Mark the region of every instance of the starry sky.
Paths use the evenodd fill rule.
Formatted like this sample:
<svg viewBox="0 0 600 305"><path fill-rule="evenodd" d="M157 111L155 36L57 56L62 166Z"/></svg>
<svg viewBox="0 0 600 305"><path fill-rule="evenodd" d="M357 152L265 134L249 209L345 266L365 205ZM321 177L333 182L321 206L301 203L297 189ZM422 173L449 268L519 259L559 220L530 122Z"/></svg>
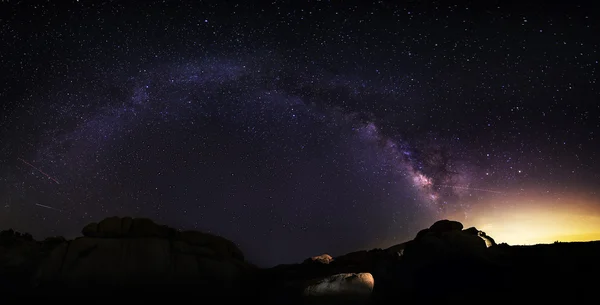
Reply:
<svg viewBox="0 0 600 305"><path fill-rule="evenodd" d="M390 246L407 240L439 218L452 218L485 231L499 242L523 243L600 239L599 159L600 137L600 40L599 10L571 1L560 4L528 4L506 1L478 1L459 6L430 1L355 3L334 1L254 2L194 1L7 1L0 3L0 224L41 237L55 235L78 236L83 225L112 215L146 217L179 229L193 229L219 234L237 242L250 261L262 266L296 262L324 252L337 255L356 250Z"/></svg>

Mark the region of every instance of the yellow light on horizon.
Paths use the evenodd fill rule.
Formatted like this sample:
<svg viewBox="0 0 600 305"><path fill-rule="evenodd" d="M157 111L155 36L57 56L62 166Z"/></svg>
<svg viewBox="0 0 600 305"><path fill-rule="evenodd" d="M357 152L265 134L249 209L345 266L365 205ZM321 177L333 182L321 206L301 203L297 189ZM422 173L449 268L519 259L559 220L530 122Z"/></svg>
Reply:
<svg viewBox="0 0 600 305"><path fill-rule="evenodd" d="M567 242L600 240L600 206L597 202L574 199L554 201L547 199L529 199L526 203L511 205L505 203L501 205L496 204L494 208L484 205L472 210L469 217L463 220L466 226L474 226L490 235L498 243L507 243L513 245L527 245L545 243L551 243L556 241Z"/></svg>

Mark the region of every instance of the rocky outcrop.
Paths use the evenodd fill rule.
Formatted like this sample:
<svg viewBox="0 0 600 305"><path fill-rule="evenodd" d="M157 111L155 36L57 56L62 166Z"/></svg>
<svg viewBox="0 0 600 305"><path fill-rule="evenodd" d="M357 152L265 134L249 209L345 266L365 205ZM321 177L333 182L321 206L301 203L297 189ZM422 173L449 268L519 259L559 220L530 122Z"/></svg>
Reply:
<svg viewBox="0 0 600 305"><path fill-rule="evenodd" d="M427 297L427 292L419 289L429 286L437 281L445 282L447 277L453 278L452 283L461 283L464 274L472 275L471 270L484 273L489 270L487 249L494 244L486 244L486 234L474 228L463 229L463 225L459 221L441 220L426 229L420 231L412 241L392 246L384 250L357 251L332 258L326 254L309 258L302 264L273 267L273 273L268 277L275 281L266 286L303 287L303 290L294 289L289 290L288 296L298 293L303 295L305 300L315 303L331 304L336 303L345 304L349 302L343 295L355 295L350 299L359 300L359 295L373 302L381 302L381 299L396 299L409 296ZM352 274L371 277L373 284L369 289L363 289L350 280ZM294 303L293 299L285 299L276 303ZM440 293L452 285L446 284L445 289L435 288ZM451 266L450 270L445 266Z"/></svg>
<svg viewBox="0 0 600 305"><path fill-rule="evenodd" d="M165 285L171 283L206 283L220 287L233 287L250 267L243 259L243 254L234 243L221 237L200 232L190 231L180 232L168 227L156 224L148 219L139 219L111 217L88 225L82 231L85 236L60 243L42 263L34 280L40 285L47 283L59 283L67 287L89 288L90 286L127 287L133 285Z"/></svg>
<svg viewBox="0 0 600 305"><path fill-rule="evenodd" d="M462 224L451 221L441 221L422 231L412 240L383 250L358 251L334 257L325 254L312 257L299 264L283 265L266 269L254 268L244 261L241 251L230 241L218 236L192 231L181 232L145 219L111 218L86 226L83 236L71 241L58 237L36 242L30 235L9 230L0 232L0 292L3 304L11 304L11 298L23 303L30 296L44 302L53 301L93 304L125 303L138 304L165 301L170 303L189 302L229 304L412 304L450 304L481 303L490 298L502 303L520 300L535 303L557 302L556 293L567 297L564 302L571 304L583 299L597 301L594 292L598 283L587 280L600 273L598 261L600 242L578 243L557 243L550 245L524 246L495 245L494 240L476 228L463 229ZM39 285L32 288L31 279L35 273Z"/></svg>
<svg viewBox="0 0 600 305"><path fill-rule="evenodd" d="M436 222L428 229L432 232L440 233L447 232L456 231L460 231L463 229L463 225L460 222L448 220L441 220Z"/></svg>
<svg viewBox="0 0 600 305"><path fill-rule="evenodd" d="M407 243L404 243L396 245L390 247L384 250L389 254L392 255L396 255L400 257L403 256L404 252L404 250L406 247Z"/></svg>
<svg viewBox="0 0 600 305"><path fill-rule="evenodd" d="M30 235L7 231L0 233L0 284L5 289L34 282L41 294L46 295L72 288L84 294L89 289L107 291L114 288L124 289L136 299L139 295L136 290L166 293L175 287L176 294L218 295L223 303L240 303L232 301L233 296L245 296L236 300L243 301L248 298L264 304L337 304L386 303L382 300L405 298L407 296L426 298L432 295L445 295L464 288L461 283L490 273L489 248L496 249L493 239L475 228L463 229L463 225L457 221L442 220L419 232L413 240L387 248L358 251L335 257L325 254L310 257L300 264L285 265L259 270L245 261L243 253L234 243L220 236L194 231L179 231L144 218L111 217L83 227L83 236L72 240L61 238L49 238L41 242L35 241ZM432 283L445 283L432 290L428 290ZM478 283L470 283L469 289L476 287Z"/></svg>
<svg viewBox="0 0 600 305"><path fill-rule="evenodd" d="M22 287L27 287L30 283L31 278L36 272L41 261L58 245L65 240L61 237L50 237L43 241L36 241L30 234L17 232L11 229L0 232L0 293L5 290L9 291L15 289Z"/></svg>
<svg viewBox="0 0 600 305"><path fill-rule="evenodd" d="M333 260L333 258L328 254L321 254L323 255L314 256L305 260L304 263L307 264L315 263L318 264L328 264L332 262Z"/></svg>
<svg viewBox="0 0 600 305"><path fill-rule="evenodd" d="M393 271L388 273L382 278L375 278L376 283L381 283L380 289L376 289L377 297L386 299L410 296L414 299L423 300L437 300L466 289L463 285L471 279L493 274L496 270L497 265L490 259L489 246L484 238L485 234L475 228L463 229L463 225L459 222L447 220L442 220L433 224L430 228L421 230L413 240L405 243L404 247L398 247L401 251L400 259L395 263L389 265L388 269ZM485 289L480 282L470 284L469 290ZM435 285L435 289L430 289L431 285Z"/></svg>
<svg viewBox="0 0 600 305"><path fill-rule="evenodd" d="M463 232L471 235L480 237L485 243L487 248L494 246L496 246L494 239L486 235L486 233L482 231L477 230L475 227L472 227L467 229L463 230Z"/></svg>
<svg viewBox="0 0 600 305"><path fill-rule="evenodd" d="M160 238L184 242L191 245L200 247L209 248L219 255L240 260L244 260L243 254L237 246L232 242L222 237L206 233L195 231L179 231L170 227L156 224L152 220L144 218L116 217L109 217L97 223L91 223L83 228L82 233L85 237L100 238Z"/></svg>
<svg viewBox="0 0 600 305"><path fill-rule="evenodd" d="M342 274L338 274L319 279L306 286L303 292L304 298L312 304L360 304L368 301L374 287L374 277L369 273L346 273Z"/></svg>
<svg viewBox="0 0 600 305"><path fill-rule="evenodd" d="M479 231L477 235L485 241L487 248L492 247L497 245L494 239L486 234L485 232L481 231Z"/></svg>
<svg viewBox="0 0 600 305"><path fill-rule="evenodd" d="M481 236L479 231L475 228L470 228L462 230L463 226L460 222L445 220L440 220L427 229L421 230L417 235L414 240L408 243L403 252L404 259L412 262L410 263L429 263L437 259L447 259L459 256L483 256L487 247L486 242Z"/></svg>
<svg viewBox="0 0 600 305"><path fill-rule="evenodd" d="M31 235L18 233L12 230L0 231L0 289L9 287L20 284L26 283L30 275L35 272L36 264L39 260L40 253L42 250L42 244L34 241Z"/></svg>

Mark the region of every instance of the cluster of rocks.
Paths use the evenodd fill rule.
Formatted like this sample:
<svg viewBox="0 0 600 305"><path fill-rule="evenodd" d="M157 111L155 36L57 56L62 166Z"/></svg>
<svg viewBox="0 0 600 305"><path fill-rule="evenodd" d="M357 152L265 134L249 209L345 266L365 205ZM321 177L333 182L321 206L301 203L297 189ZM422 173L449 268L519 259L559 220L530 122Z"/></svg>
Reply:
<svg viewBox="0 0 600 305"><path fill-rule="evenodd" d="M209 294L219 293L223 296L234 297L230 292L236 290L241 280L252 267L246 262L240 249L232 242L222 237L195 231L178 231L169 227L156 224L149 219L112 217L87 225L82 231L84 236L58 244L42 262L33 277L34 284L41 287L65 287L71 289L83 289L100 286L115 289L124 289L132 291L136 289L151 290L188 291L191 287L196 293Z"/></svg>
<svg viewBox="0 0 600 305"><path fill-rule="evenodd" d="M443 220L437 222L427 229L420 231L413 240L384 249L375 249L367 251L358 251L335 257L325 254L308 258L302 264L281 265L264 271L265 275L261 283L266 283L274 291L281 291L280 295L269 295L273 299L262 301L268 304L299 303L296 298L301 294L303 302L314 304L386 303L390 300L413 298L422 300L435 299L436 295L446 295L449 289L457 289L450 283L432 283L432 279L450 277L449 282L469 281L474 269L478 272L492 272L495 265L492 255L488 249L495 246L493 239L475 228L463 229L462 224L455 221ZM453 270L448 270L445 266L452 266ZM434 284L435 290L430 291Z"/></svg>
<svg viewBox="0 0 600 305"><path fill-rule="evenodd" d="M484 233L474 228L463 230L462 224L454 221L443 220L418 233L414 240L385 249L359 251L336 257L325 254L309 258L300 264L282 265L267 269L259 269L244 260L244 255L234 243L222 237L195 231L179 231L143 218L113 217L83 227L83 236L72 240L53 238L38 242L28 235L5 230L0 235L0 278L20 285L31 284L41 290L49 287L58 293L63 290L105 287L118 287L126 289L136 286L151 291L150 286L161 290L167 285L191 287L194 294L207 294L221 291L226 297L236 295L246 301L251 299L266 304L307 304L366 303L418 292L420 278L428 280L449 270L435 269L441 263L461 268L461 260L478 264L475 269L487 268L490 261L487 249L496 243Z"/></svg>
<svg viewBox="0 0 600 305"><path fill-rule="evenodd" d="M194 231L179 231L143 218L113 217L83 227L83 236L72 240L61 238L51 238L41 242L36 241L30 236L11 231L3 231L0 237L0 278L1 290L9 291L19 288L27 287L45 294L55 294L59 295L65 291L105 290L109 289L131 291L139 288L147 293L154 291L185 291L192 287L196 293L209 294L220 293L228 297L237 297L230 292L238 290L242 280L255 269L252 265L245 261L243 254L234 243L220 236Z"/></svg>

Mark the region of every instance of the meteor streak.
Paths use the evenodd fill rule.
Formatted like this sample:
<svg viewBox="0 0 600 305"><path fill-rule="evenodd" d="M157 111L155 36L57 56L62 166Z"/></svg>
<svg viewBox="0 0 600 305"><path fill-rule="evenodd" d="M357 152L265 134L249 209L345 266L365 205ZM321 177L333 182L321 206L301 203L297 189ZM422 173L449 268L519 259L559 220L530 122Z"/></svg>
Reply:
<svg viewBox="0 0 600 305"><path fill-rule="evenodd" d="M60 212L62 212L62 210L60 210L60 209L45 205L39 204L34 204L37 206L42 207L48 209L54 210Z"/></svg>
<svg viewBox="0 0 600 305"><path fill-rule="evenodd" d="M440 187L453 188L457 189L461 189L477 191L493 193L501 194L505 194L505 192L498 191L486 189L476 188L467 187L461 186L443 185L437 185Z"/></svg>
<svg viewBox="0 0 600 305"><path fill-rule="evenodd" d="M44 172L40 169L34 166L23 159L21 158L17 158L21 161L27 165L35 169L44 175L49 179L58 184L60 184L59 181L52 177L46 173Z"/></svg>

